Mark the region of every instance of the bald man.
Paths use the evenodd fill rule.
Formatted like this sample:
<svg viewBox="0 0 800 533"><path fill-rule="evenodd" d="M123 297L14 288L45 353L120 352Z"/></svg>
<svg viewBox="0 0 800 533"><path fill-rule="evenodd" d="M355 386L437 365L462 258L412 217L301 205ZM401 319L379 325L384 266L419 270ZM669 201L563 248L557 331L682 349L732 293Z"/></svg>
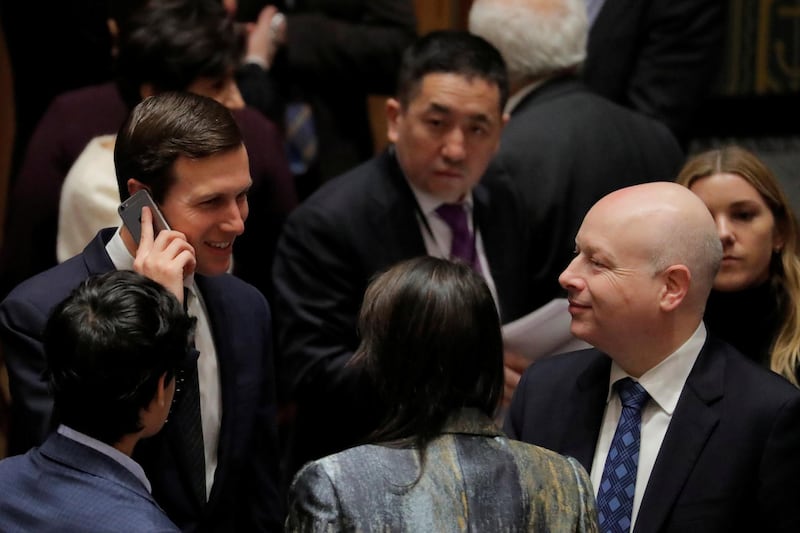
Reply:
<svg viewBox="0 0 800 533"><path fill-rule="evenodd" d="M558 279L568 293L572 332L595 348L542 359L526 370L514 395L505 428L509 436L577 458L590 473L598 503L602 531L664 532L800 531L800 514L793 508L800 499L800 393L780 376L755 365L730 346L708 335L702 321L703 311L722 253L711 215L700 199L673 183L658 182L624 188L606 195L589 210L576 236L576 256ZM623 468L615 464L624 448L638 432L637 448ZM631 471L627 494L608 497L622 483L616 476ZM631 498L623 517L609 515L627 507L619 504L627 497ZM626 439L617 440L617 424L626 427ZM638 408L629 404L628 397L641 397Z"/></svg>

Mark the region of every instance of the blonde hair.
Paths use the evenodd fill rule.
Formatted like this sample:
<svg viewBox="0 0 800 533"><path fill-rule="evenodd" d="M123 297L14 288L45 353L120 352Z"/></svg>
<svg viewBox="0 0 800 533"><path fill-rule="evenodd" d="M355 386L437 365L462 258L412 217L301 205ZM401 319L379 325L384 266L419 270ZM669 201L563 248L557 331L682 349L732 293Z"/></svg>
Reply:
<svg viewBox="0 0 800 533"><path fill-rule="evenodd" d="M700 153L687 161L675 181L688 188L697 180L714 174L729 173L741 177L757 190L773 214L777 230L784 240L781 250L773 257L770 267L770 282L785 299L780 302L784 315L779 331L771 346L770 368L798 386L797 371L800 366L800 255L800 233L794 212L775 175L755 154L741 147L733 145Z"/></svg>

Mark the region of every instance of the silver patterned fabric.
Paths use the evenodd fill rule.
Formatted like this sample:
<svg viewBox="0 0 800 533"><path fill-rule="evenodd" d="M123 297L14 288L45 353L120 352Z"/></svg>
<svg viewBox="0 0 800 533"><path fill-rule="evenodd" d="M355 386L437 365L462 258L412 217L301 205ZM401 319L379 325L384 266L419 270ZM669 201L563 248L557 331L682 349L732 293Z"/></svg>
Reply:
<svg viewBox="0 0 800 533"><path fill-rule="evenodd" d="M444 433L427 446L424 467L420 476L420 454L414 448L396 448L378 445L363 445L308 463L295 476L290 491L286 532L462 532L597 532L595 499L587 473L577 461L536 446L508 439L486 416L474 409L463 409L448 420Z"/></svg>

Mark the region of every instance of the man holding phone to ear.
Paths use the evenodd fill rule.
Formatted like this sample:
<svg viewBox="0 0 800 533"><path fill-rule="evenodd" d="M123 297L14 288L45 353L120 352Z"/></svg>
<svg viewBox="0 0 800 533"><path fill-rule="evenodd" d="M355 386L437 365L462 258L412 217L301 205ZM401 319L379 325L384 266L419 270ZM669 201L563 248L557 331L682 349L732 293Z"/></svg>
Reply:
<svg viewBox="0 0 800 533"><path fill-rule="evenodd" d="M138 446L133 454L151 480L155 499L182 530L193 530L201 525L204 531L280 531L283 511L278 497L278 463L270 308L258 289L228 274L235 240L243 233L248 211L247 195L251 184L247 153L235 120L226 108L212 99L188 93L163 93L144 100L135 107L119 132L113 157L122 201L138 191L147 189L171 229L154 233L152 208L141 209L141 238L137 243L127 226L102 229L79 255L18 285L0 305L0 340L8 367L12 394L12 438L23 440L30 446L40 444L58 421L51 419L53 399L41 375L45 364L41 338L49 311L77 285L92 274L114 270L136 270L174 292L185 291L189 314L197 318L196 347L199 352L196 373L187 373L180 385L185 391L162 433Z"/></svg>

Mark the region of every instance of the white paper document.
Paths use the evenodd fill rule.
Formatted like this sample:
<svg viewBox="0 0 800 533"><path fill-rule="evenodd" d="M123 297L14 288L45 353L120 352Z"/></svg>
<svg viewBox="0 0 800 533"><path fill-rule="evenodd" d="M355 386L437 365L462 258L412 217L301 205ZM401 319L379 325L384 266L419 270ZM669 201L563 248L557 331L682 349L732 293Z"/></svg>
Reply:
<svg viewBox="0 0 800 533"><path fill-rule="evenodd" d="M502 327L505 349L515 352L532 362L541 357L591 347L588 343L574 337L570 331L571 316L568 311L568 301L564 298L557 298L532 312Z"/></svg>

